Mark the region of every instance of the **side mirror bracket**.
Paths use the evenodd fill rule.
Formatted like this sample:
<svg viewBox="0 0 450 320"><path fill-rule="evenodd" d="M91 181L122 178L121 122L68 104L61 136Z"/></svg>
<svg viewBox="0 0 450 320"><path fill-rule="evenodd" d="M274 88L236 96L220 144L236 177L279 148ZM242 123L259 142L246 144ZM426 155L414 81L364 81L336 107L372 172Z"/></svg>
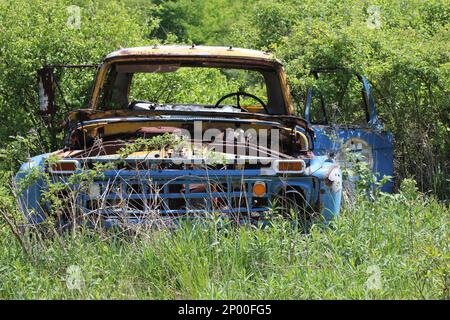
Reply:
<svg viewBox="0 0 450 320"><path fill-rule="evenodd" d="M37 71L38 83L39 107L39 113L43 115L50 115L56 113L55 98L55 92L54 69L51 67L45 67Z"/></svg>

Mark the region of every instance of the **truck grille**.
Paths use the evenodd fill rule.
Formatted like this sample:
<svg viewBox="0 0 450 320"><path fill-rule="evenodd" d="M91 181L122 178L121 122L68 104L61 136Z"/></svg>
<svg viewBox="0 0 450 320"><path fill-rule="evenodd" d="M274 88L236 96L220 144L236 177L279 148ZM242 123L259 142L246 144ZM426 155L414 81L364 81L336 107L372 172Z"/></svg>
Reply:
<svg viewBox="0 0 450 320"><path fill-rule="evenodd" d="M207 216L213 214L218 214L233 217L244 215L256 217L269 210L270 202L270 193L271 179L267 179L260 176L236 176L226 175L201 177L189 175L185 176L157 178L133 177L122 177L106 178L94 181L87 192L81 193L81 206L85 214L90 215L135 217L139 218L155 215L161 217L167 217L192 215ZM257 181L265 181L267 192L261 197L255 197L252 192L253 184Z"/></svg>

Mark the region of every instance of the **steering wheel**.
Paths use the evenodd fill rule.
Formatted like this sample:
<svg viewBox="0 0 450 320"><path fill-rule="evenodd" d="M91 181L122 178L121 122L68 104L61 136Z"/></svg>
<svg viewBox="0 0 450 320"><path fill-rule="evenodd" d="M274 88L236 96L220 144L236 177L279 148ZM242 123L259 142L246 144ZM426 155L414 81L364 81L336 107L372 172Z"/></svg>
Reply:
<svg viewBox="0 0 450 320"><path fill-rule="evenodd" d="M242 107L241 108L240 101L240 97L243 96L247 96L254 99L255 100L263 106L264 110L268 113L267 110L267 106L261 99L256 96L252 94L247 93L242 91L238 91L238 92L231 93L224 96L220 98L217 102L214 107L219 107L221 102L230 97L235 96L236 96L237 100L237 107L241 110L247 112L249 111Z"/></svg>

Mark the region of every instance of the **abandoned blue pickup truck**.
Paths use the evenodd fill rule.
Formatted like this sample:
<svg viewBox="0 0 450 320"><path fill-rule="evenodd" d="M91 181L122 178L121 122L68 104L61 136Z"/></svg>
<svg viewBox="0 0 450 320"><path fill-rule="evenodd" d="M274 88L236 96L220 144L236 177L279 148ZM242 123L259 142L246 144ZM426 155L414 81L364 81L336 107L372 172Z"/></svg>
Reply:
<svg viewBox="0 0 450 320"><path fill-rule="evenodd" d="M31 223L40 223L50 215L59 214L65 221L70 218L85 219L106 227L126 223L221 217L253 222L265 220L273 212L292 213L308 217L318 216L328 222L339 214L342 192L342 175L338 160L333 154L349 142L355 145L353 151L370 151L370 166L382 174L392 175L392 142L389 134L382 133L368 83L362 78L364 100L368 111L367 123L360 127L334 127L311 118L317 100L313 90L308 92L304 117L297 116L282 66L270 53L229 47L179 46L154 46L122 49L108 55L98 67L88 107L68 114L64 149L34 157L22 165L16 177L18 184L32 170L48 174L52 183L61 182L69 187L58 195L63 199L63 210L56 211L44 196L50 180L37 179L21 191L20 201L22 209ZM40 106L43 113L54 113L51 69L40 73ZM99 163L106 166L84 188L69 181L71 176L94 170ZM329 130L334 130L340 141L330 138Z"/></svg>

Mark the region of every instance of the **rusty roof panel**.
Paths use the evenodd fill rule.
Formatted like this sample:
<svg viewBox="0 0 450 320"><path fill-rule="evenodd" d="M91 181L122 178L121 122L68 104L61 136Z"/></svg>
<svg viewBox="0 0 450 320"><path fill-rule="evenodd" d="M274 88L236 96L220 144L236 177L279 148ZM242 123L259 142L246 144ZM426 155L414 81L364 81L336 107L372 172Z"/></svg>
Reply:
<svg viewBox="0 0 450 320"><path fill-rule="evenodd" d="M211 57L234 58L240 58L260 60L271 62L280 63L271 53L255 50L248 49L227 47L211 46L179 46L171 45L169 46L158 46L136 47L120 49L108 55L104 60L108 60L120 57L135 56L144 56L175 57L180 56L187 57L185 56L194 57Z"/></svg>

